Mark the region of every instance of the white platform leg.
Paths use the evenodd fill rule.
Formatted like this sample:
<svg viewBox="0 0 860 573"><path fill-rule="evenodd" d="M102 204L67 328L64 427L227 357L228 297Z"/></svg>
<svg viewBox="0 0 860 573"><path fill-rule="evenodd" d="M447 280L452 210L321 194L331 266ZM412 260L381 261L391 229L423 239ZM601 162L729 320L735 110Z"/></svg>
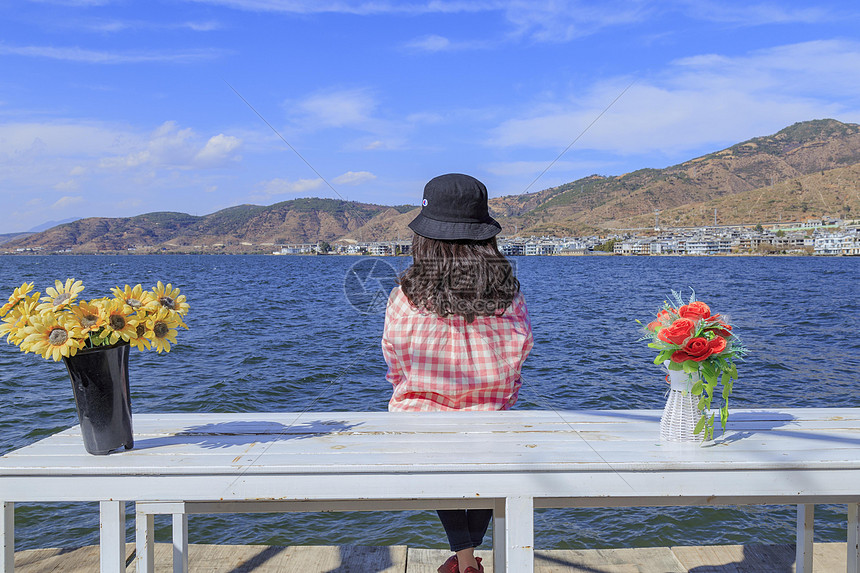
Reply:
<svg viewBox="0 0 860 573"><path fill-rule="evenodd" d="M519 496L505 499L505 526L506 535L505 539L506 549L504 569L498 569L499 565L495 563L496 571L503 571L507 573L533 573L534 569L534 505L532 497Z"/></svg>
<svg viewBox="0 0 860 573"><path fill-rule="evenodd" d="M848 503L848 524L847 547L848 552L847 559L847 569L848 573L860 573L860 504L852 504Z"/></svg>
<svg viewBox="0 0 860 573"><path fill-rule="evenodd" d="M799 504L797 507L797 523L796 554L795 569L796 573L812 573L813 554L814 512L814 504Z"/></svg>
<svg viewBox="0 0 860 573"><path fill-rule="evenodd" d="M494 503L493 514L493 559L495 571L503 571L504 564L506 559L506 511L505 513L506 499L496 499Z"/></svg>
<svg viewBox="0 0 860 573"><path fill-rule="evenodd" d="M137 573L154 573L154 515L149 513L144 513L140 511L136 511L135 522L135 528L136 534L135 538L136 548L136 569Z"/></svg>
<svg viewBox="0 0 860 573"><path fill-rule="evenodd" d="M2 516L0 516L0 543L2 543L3 552L2 561L0 561L0 573L12 573L14 570L14 502L0 502L2 506Z"/></svg>
<svg viewBox="0 0 860 573"><path fill-rule="evenodd" d="M125 501L100 501L100 573L124 573L126 568L125 555Z"/></svg>
<svg viewBox="0 0 860 573"><path fill-rule="evenodd" d="M173 569L174 573L188 573L188 518L186 513L175 513L172 518L173 530Z"/></svg>

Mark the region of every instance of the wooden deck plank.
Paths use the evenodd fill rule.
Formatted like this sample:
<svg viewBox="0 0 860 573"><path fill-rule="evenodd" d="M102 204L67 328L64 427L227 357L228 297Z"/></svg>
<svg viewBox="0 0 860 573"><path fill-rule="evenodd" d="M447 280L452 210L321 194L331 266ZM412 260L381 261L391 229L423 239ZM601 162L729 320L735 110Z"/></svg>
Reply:
<svg viewBox="0 0 860 573"><path fill-rule="evenodd" d="M654 548L575 550L536 550L534 573L596 573L685 573L686 571L674 556L668 547ZM436 573L438 567L452 554L448 550L417 549L409 548L406 573ZM480 550L475 553L482 558L485 573L493 573L492 551Z"/></svg>
<svg viewBox="0 0 860 573"><path fill-rule="evenodd" d="M682 567L669 548L658 547L656 548L636 548L577 550L552 550L535 552L535 573L593 573L597 570L601 573L686 573L687 570Z"/></svg>
<svg viewBox="0 0 860 573"><path fill-rule="evenodd" d="M15 573L91 573L100 569L99 546L87 546L73 549L52 548L15 552ZM126 544L126 561L132 558L134 550L134 544Z"/></svg>
<svg viewBox="0 0 860 573"><path fill-rule="evenodd" d="M405 546L294 546L288 547L257 545L225 545L193 544L189 547L189 573L362 573L405 573L407 551ZM73 549L50 548L15 552L15 573L91 573L99 570L99 549L97 545ZM155 571L172 571L172 546L168 543L157 543L155 547ZM126 554L128 563L127 573L137 573L133 558L134 544L126 544Z"/></svg>
<svg viewBox="0 0 860 573"><path fill-rule="evenodd" d="M694 570L698 573L726 573L733 572L754 573L795 572L795 546L788 544L783 545L735 545L713 546L678 546L670 548L684 568L683 571ZM845 543L815 543L813 547L813 571L837 572L846 570L847 549Z"/></svg>
<svg viewBox="0 0 860 573"><path fill-rule="evenodd" d="M451 554L449 550L408 548L404 546L359 547L349 546L304 546L224 545L192 544L189 548L190 573L433 573ZM535 573L680 573L693 570L697 573L727 573L794 572L794 545L682 546L671 547L570 550L536 550L535 555ZM16 573L91 573L98 570L99 560L98 545L72 549L52 548L20 551L15 554ZM846 543L835 542L814 544L814 571L844 571L846 567ZM158 543L155 548L155 571L172 571L172 553L170 543ZM482 558L486 573L493 573L492 551L480 549L476 554ZM133 557L134 544L126 544L127 573L136 573Z"/></svg>

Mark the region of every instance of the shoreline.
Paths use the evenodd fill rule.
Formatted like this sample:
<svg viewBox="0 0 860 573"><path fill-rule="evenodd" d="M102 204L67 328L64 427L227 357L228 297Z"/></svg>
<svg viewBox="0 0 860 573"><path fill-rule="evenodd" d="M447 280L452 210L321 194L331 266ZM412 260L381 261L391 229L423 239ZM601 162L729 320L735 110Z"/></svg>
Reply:
<svg viewBox="0 0 860 573"><path fill-rule="evenodd" d="M96 252L43 252L0 253L0 257L36 257L119 256L125 257L144 256L242 256L315 257L319 256L334 257L404 258L410 255L389 255L352 253L348 254L327 253L323 254L311 253L292 253L286 254L254 251L242 252L167 251L163 252L146 252L98 251ZM688 254L624 254L604 252L590 252L571 254L513 255L505 255L509 258L526 258L545 257L558 258L581 257L658 258L708 258L731 257L782 257L805 258L847 258L860 257L860 255L840 254L763 253L723 253L702 255Z"/></svg>

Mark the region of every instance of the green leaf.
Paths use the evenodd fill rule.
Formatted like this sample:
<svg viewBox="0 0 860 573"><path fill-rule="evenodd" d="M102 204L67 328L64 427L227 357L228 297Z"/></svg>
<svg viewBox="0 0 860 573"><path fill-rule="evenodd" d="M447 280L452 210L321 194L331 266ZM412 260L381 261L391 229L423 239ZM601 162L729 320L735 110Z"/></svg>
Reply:
<svg viewBox="0 0 860 573"><path fill-rule="evenodd" d="M732 391L731 384L725 384L723 385L722 396L723 400L727 401Z"/></svg>
<svg viewBox="0 0 860 573"><path fill-rule="evenodd" d="M694 434L698 434L701 433L705 425L707 420L706 416L702 416L697 423L694 429Z"/></svg>
<svg viewBox="0 0 860 573"><path fill-rule="evenodd" d="M661 364L666 361L670 359L672 351L668 350L662 350L657 356L654 360L654 364Z"/></svg>
<svg viewBox="0 0 860 573"><path fill-rule="evenodd" d="M699 395L702 394L703 390L703 385L702 380L698 381L692 386L691 390L691 394L695 395Z"/></svg>
<svg viewBox="0 0 860 573"><path fill-rule="evenodd" d="M716 385L718 381L718 377L716 373L717 372L712 371L710 372L703 372L703 375L705 379L708 383L712 385Z"/></svg>
<svg viewBox="0 0 860 573"><path fill-rule="evenodd" d="M709 375L716 376L717 371L713 364L712 364L710 360L706 360L701 362L701 368L703 373L706 377Z"/></svg>
<svg viewBox="0 0 860 573"><path fill-rule="evenodd" d="M684 371L691 374L698 372L699 368L696 362L691 360L687 360L682 363L682 367Z"/></svg>
<svg viewBox="0 0 860 573"><path fill-rule="evenodd" d="M705 390L707 394L709 400L711 400L713 397L714 392L715 384L708 383L706 384L705 385Z"/></svg>
<svg viewBox="0 0 860 573"><path fill-rule="evenodd" d="M671 371L681 371L684 369L682 365L682 363L678 363L673 361L669 363L668 368Z"/></svg>
<svg viewBox="0 0 860 573"><path fill-rule="evenodd" d="M647 344L648 347L656 349L660 349L664 346L661 344L656 342L652 342Z"/></svg>
<svg viewBox="0 0 860 573"><path fill-rule="evenodd" d="M734 363L733 362L730 366L729 372L730 378L735 379L739 378L738 377L737 369Z"/></svg>

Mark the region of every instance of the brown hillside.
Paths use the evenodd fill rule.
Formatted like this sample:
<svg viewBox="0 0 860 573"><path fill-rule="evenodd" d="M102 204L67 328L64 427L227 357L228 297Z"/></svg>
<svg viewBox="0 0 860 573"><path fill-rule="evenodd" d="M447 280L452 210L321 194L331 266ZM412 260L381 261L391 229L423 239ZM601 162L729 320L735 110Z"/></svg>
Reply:
<svg viewBox="0 0 860 573"><path fill-rule="evenodd" d="M824 171L860 163L860 126L831 120L818 120L793 125L771 136L756 138L714 153L663 169L644 169L616 177L590 177L559 187L549 200L521 216L509 218L508 224L516 224L527 234L560 233L573 232L585 225L594 227L617 226L618 221L628 220L637 216L653 216L655 209L664 210L755 190L775 182L792 180L809 173Z"/></svg>
<svg viewBox="0 0 860 573"><path fill-rule="evenodd" d="M713 224L715 208L718 224L749 224L802 221L830 216L853 218L860 216L860 163L853 166L808 174L756 189L733 195L681 206L661 211L660 220L662 226L697 226ZM654 213L607 222L607 226L617 228L644 228L653 227L655 222Z"/></svg>

